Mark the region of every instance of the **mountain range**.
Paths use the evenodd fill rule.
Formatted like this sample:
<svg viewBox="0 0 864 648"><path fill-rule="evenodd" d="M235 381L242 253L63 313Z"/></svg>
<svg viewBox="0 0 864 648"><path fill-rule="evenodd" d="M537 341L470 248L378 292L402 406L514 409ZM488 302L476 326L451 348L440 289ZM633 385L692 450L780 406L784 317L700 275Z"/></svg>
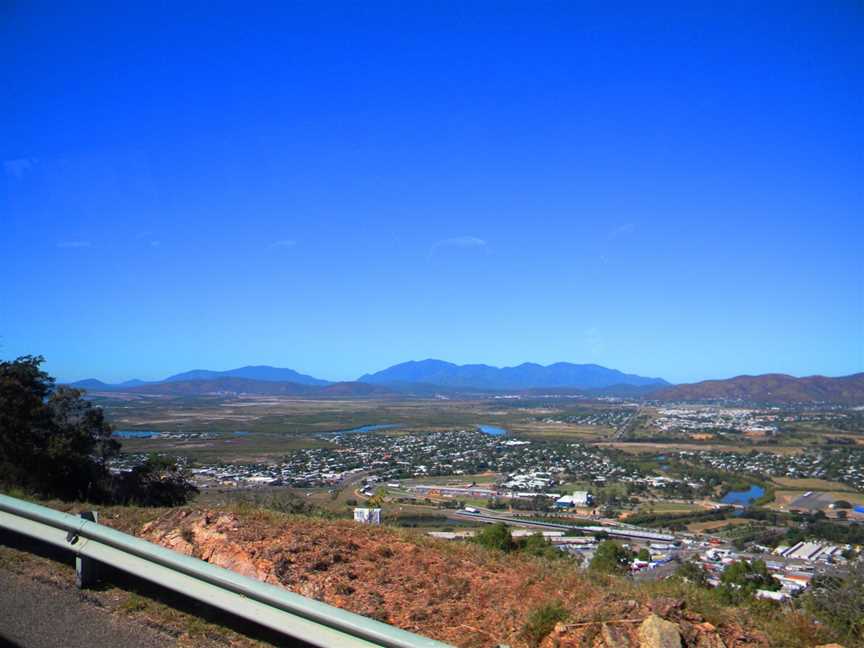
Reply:
<svg viewBox="0 0 864 648"><path fill-rule="evenodd" d="M108 384L95 379L77 381L70 385L94 392L115 391L172 395L239 394L283 395L313 397L376 397L408 395L429 397L437 395L462 396L515 392L536 396L551 392L566 394L613 395L660 401L736 401L754 403L819 403L864 404L864 373L841 377L812 376L800 378L782 374L768 374L698 382L673 386L661 378L649 378L591 364L555 363L547 366L531 363L501 368L479 364L460 365L433 359L398 364L378 372L361 376L357 381L331 382L296 372L291 369L266 366L249 366L223 371L195 370L172 375L162 380L150 382L131 380L117 384Z"/></svg>
<svg viewBox="0 0 864 648"><path fill-rule="evenodd" d="M500 368L482 364L459 365L435 359L411 361L395 365L379 372L361 376L358 381L376 384L422 383L456 388L465 387L495 390L545 388L580 388L585 389L609 387L615 385L631 385L640 386L653 385L662 386L670 384L660 378L647 378L592 364L576 364L561 362L545 366L534 363L524 363L517 366Z"/></svg>
<svg viewBox="0 0 864 648"><path fill-rule="evenodd" d="M169 376L160 382L175 382L197 380L211 380L219 378L241 378L253 380L275 382L289 382L307 385L315 385L322 386L330 384L330 381L320 379L286 368L280 368L263 365L257 366L247 366L224 371L200 370L194 370Z"/></svg>
<svg viewBox="0 0 864 648"><path fill-rule="evenodd" d="M579 365L561 362L547 366L531 363L525 363L516 367L499 368L486 365L459 365L439 360L430 359L399 364L373 374L366 374L353 382L376 385L397 387L397 391L404 391L405 385L421 385L473 390L493 390L547 388L566 388L587 389L607 387L615 385L648 386L665 386L670 384L659 378L646 378L595 365ZM118 384L107 384L94 378L70 383L75 387L93 390L116 390L148 386L147 391L155 391L152 385L218 380L232 378L264 382L275 382L324 387L334 383L288 369L268 366L246 366L235 369L220 371L198 369L172 375L158 381L149 382L133 380Z"/></svg>

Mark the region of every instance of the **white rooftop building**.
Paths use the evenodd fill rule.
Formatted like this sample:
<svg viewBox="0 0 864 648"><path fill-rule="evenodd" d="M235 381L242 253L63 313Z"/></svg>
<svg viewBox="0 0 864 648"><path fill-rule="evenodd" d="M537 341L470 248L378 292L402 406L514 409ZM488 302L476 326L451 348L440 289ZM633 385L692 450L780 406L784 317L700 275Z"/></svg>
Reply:
<svg viewBox="0 0 864 648"><path fill-rule="evenodd" d="M380 525L381 521L380 520L381 508L354 508L354 521L364 524Z"/></svg>

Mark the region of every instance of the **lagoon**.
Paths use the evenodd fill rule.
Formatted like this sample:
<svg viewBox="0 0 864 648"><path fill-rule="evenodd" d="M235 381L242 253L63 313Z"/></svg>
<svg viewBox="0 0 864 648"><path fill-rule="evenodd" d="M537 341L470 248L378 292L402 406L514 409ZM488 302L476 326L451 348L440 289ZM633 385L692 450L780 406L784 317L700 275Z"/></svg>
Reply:
<svg viewBox="0 0 864 648"><path fill-rule="evenodd" d="M112 432L112 437L121 438L134 439L138 438L142 439L147 438L155 438L161 436L160 432L150 431L128 430L116 430Z"/></svg>
<svg viewBox="0 0 864 648"><path fill-rule="evenodd" d="M725 504L735 504L745 506L749 505L755 500L763 496L765 491L761 486L753 485L746 491L730 491L722 498L721 502Z"/></svg>
<svg viewBox="0 0 864 648"><path fill-rule="evenodd" d="M396 424L375 424L371 425L367 425L348 429L338 430L326 434L341 434L364 433L372 432L380 430L396 428L400 426Z"/></svg>
<svg viewBox="0 0 864 648"><path fill-rule="evenodd" d="M494 426L488 425L479 425L478 428L481 433L486 434L492 436L504 436L508 434L508 432L506 429Z"/></svg>

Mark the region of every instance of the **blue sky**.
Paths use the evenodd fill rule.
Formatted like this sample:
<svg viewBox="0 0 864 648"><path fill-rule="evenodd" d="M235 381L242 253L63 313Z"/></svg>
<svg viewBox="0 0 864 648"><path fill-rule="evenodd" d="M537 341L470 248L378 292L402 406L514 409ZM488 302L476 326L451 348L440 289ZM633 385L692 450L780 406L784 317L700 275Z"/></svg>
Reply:
<svg viewBox="0 0 864 648"><path fill-rule="evenodd" d="M590 362L678 382L761 372L840 375L864 370L864 9L859 1L819 3L381 2L218 3L47 3L5 3L0 10L0 161L0 357L43 353L49 370L62 378L153 379L186 369L272 363L331 379L349 379L403 360L437 357L457 362Z"/></svg>

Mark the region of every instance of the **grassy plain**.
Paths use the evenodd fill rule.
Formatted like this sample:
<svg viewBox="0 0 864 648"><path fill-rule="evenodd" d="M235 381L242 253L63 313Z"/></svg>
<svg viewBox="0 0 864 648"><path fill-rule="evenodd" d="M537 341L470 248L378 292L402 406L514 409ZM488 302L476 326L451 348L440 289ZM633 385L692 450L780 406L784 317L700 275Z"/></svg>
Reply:
<svg viewBox="0 0 864 648"><path fill-rule="evenodd" d="M387 435L417 434L448 430L472 429L485 423L507 429L516 437L539 442L571 441L618 449L637 457L677 450L746 452L753 449L784 455L799 454L814 444L809 435L806 442L794 434L767 442L718 436L701 440L683 433L679 440L649 440L658 430L650 424L657 411L647 406L635 411L632 406L565 398L518 400L486 399L455 399L449 400L410 398L326 400L271 396L208 396L186 397L110 394L95 395L116 430L147 430L187 435L205 433L212 438L160 439L124 439L124 452L160 452L183 455L199 460L248 462L276 460L292 449L322 447L329 443L325 434L369 425L390 424ZM842 485L792 485L779 481L780 487L846 490ZM233 435L240 430L247 436Z"/></svg>
<svg viewBox="0 0 864 648"><path fill-rule="evenodd" d="M811 478L796 478L774 477L773 481L785 489L807 491L811 490L830 491L845 491L854 492L854 489L847 485L840 482Z"/></svg>
<svg viewBox="0 0 864 648"><path fill-rule="evenodd" d="M705 506L698 503L689 504L684 502L664 501L642 501L637 508L636 512L640 513L647 512L651 512L660 514L665 513L678 513L696 511L702 511L707 510Z"/></svg>
<svg viewBox="0 0 864 648"><path fill-rule="evenodd" d="M293 449L320 447L328 444L325 434L364 426L385 424L396 426L385 430L388 435L424 433L447 430L472 429L483 423L505 428L515 436L540 441L571 441L593 442L612 438L613 428L603 425L582 425L564 422L566 416L590 414L610 406L565 402L557 406L540 403L514 406L494 400L379 399L319 400L264 396L232 397L224 396L172 397L111 394L95 398L116 430L149 431L187 435L205 433L212 438L179 438L123 439L125 452L160 452L187 456L205 461L267 461ZM542 422L553 416L556 422Z"/></svg>
<svg viewBox="0 0 864 648"><path fill-rule="evenodd" d="M707 532L729 526L745 525L753 521L747 519L734 517L732 518L691 523L687 527L687 529L692 532Z"/></svg>

